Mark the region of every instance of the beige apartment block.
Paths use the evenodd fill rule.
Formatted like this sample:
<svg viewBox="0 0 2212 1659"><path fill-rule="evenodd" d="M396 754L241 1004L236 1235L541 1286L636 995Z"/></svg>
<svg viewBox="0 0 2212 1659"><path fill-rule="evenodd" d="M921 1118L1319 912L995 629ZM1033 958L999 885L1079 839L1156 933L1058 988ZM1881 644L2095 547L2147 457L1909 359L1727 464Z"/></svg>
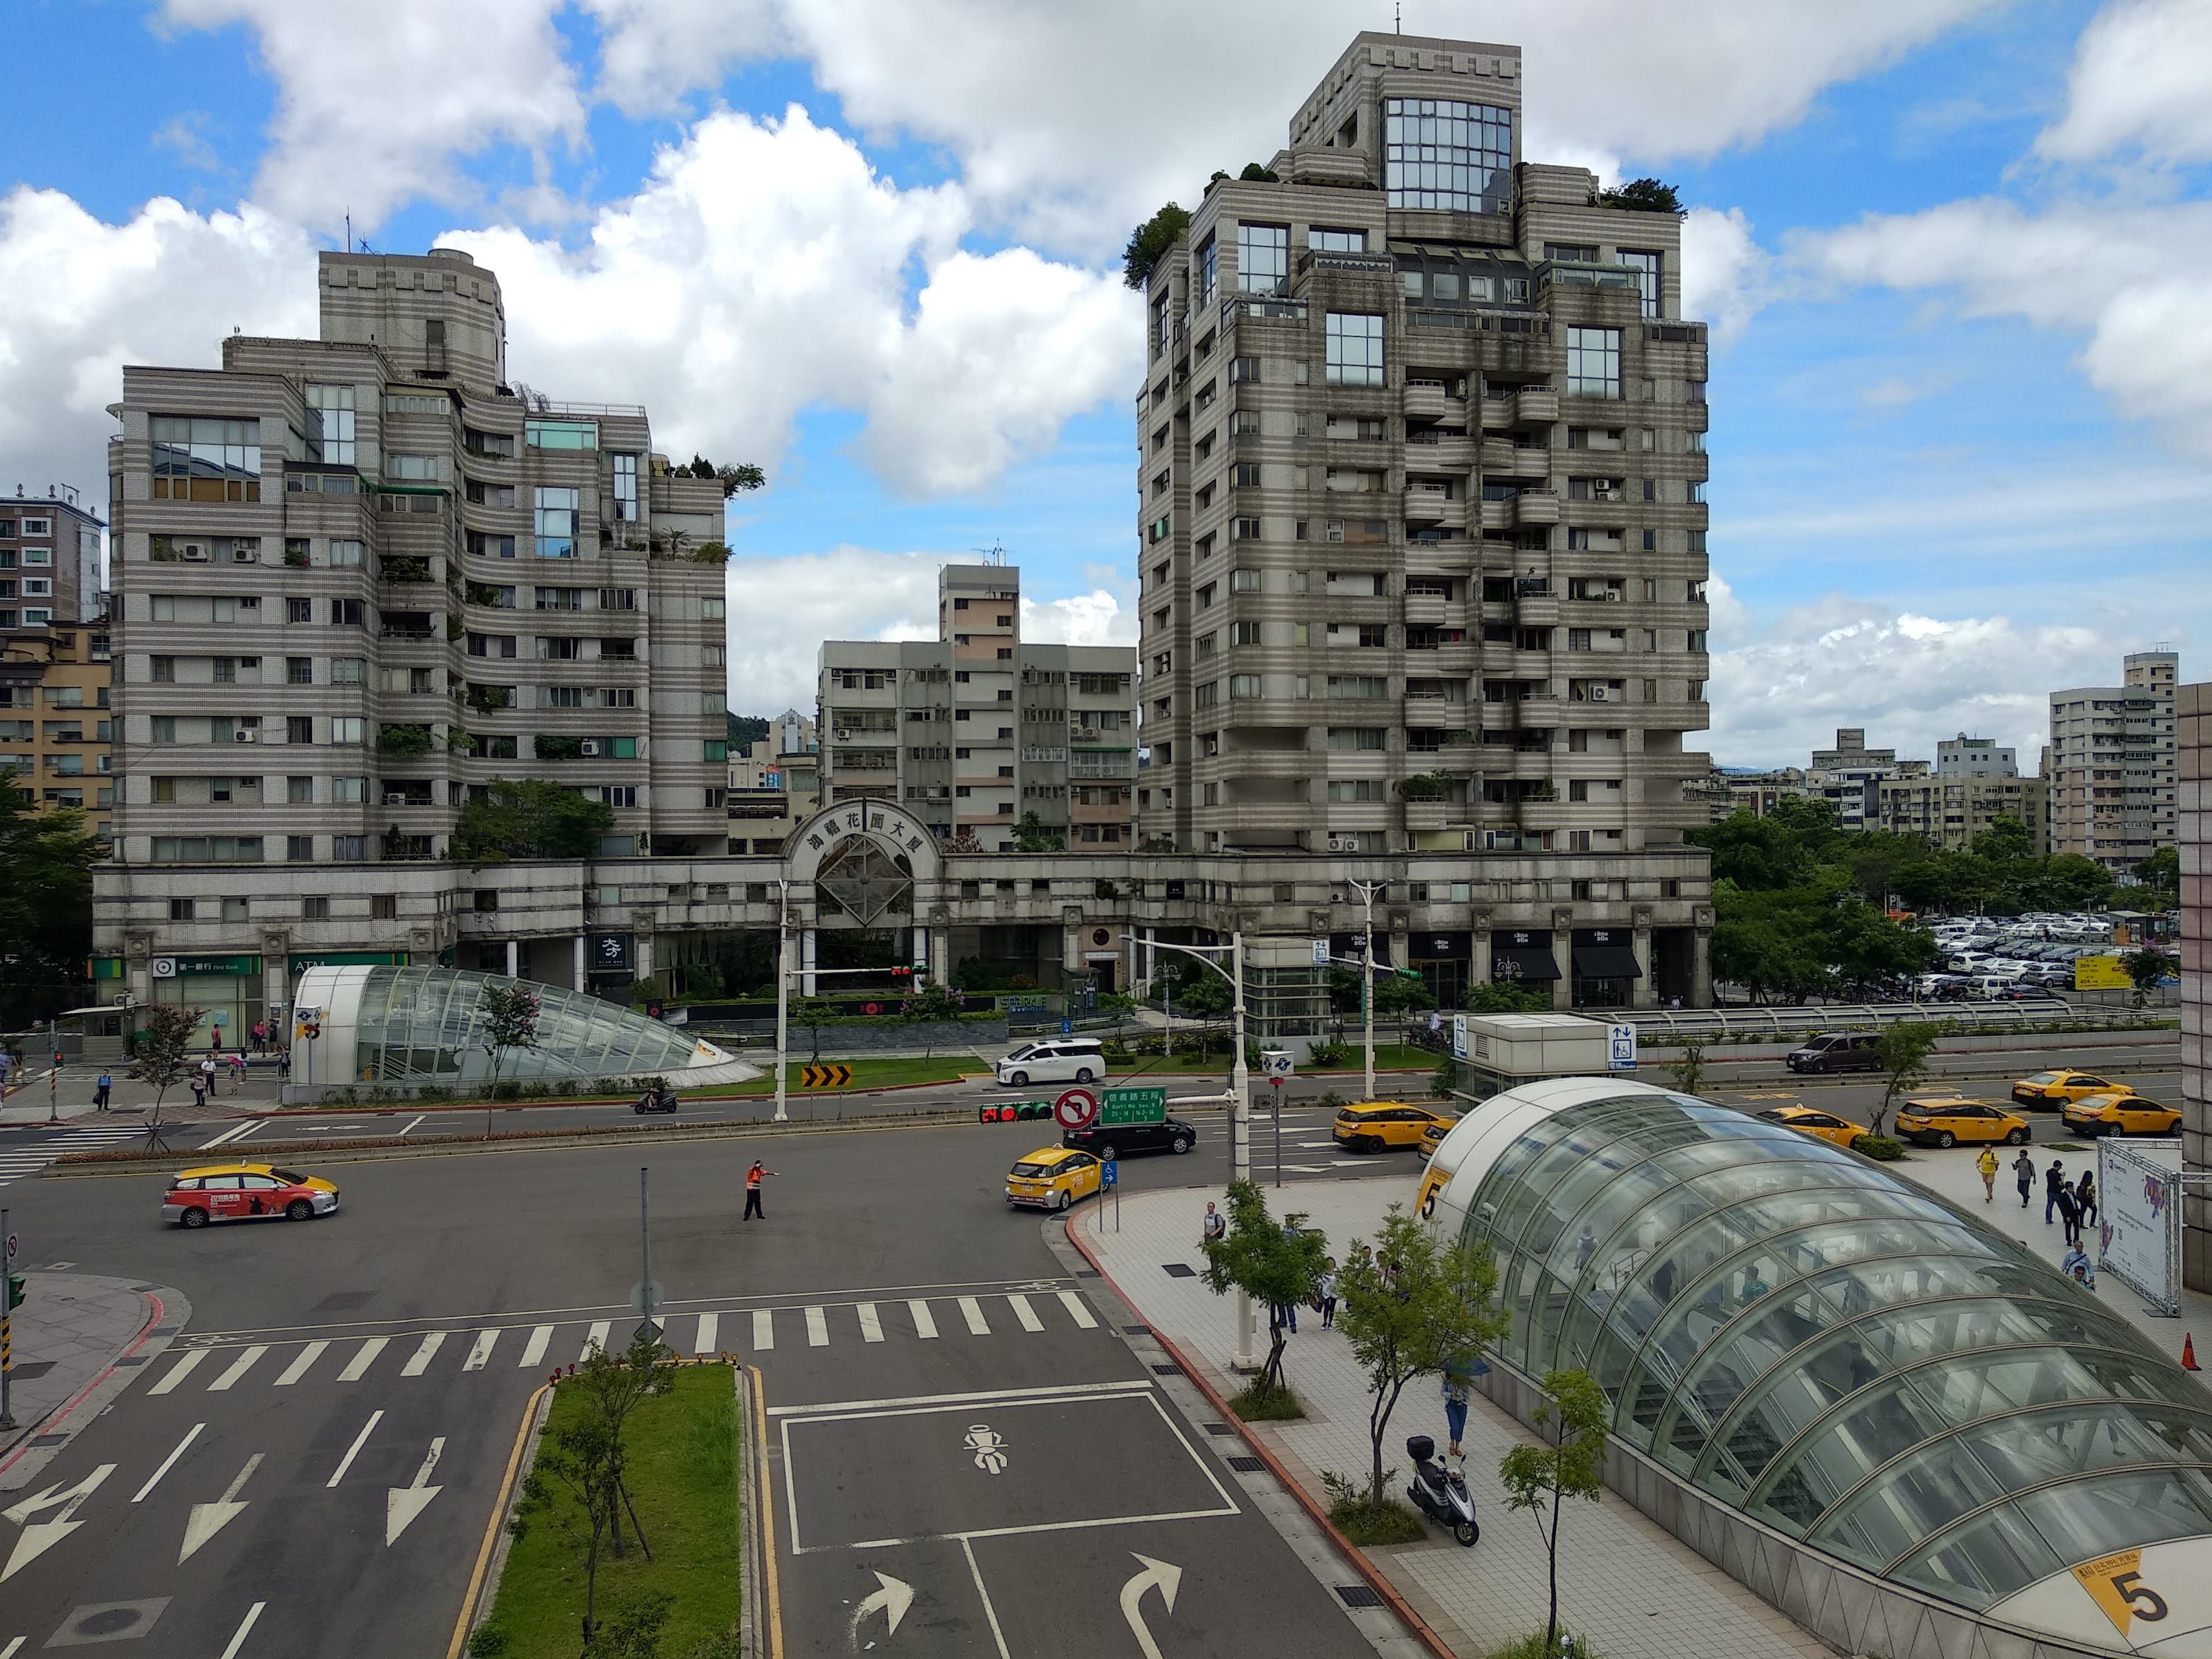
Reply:
<svg viewBox="0 0 2212 1659"><path fill-rule="evenodd" d="M814 814L821 803L820 748L816 721L793 709L771 720L769 734L730 757L728 853L779 854L799 823Z"/></svg>
<svg viewBox="0 0 2212 1659"><path fill-rule="evenodd" d="M2034 852L2039 857L2045 849L2045 783L2036 777L1948 777L1938 775L1887 779L1876 783L1878 827L1885 831L1919 836L1938 848L1963 851L2001 819L2018 820L2029 831Z"/></svg>
<svg viewBox="0 0 2212 1659"><path fill-rule="evenodd" d="M2179 684L2175 692L2176 825L2180 887L2180 981L2182 1130L2184 1168L2194 1176L2212 1170L2212 1026L2206 1014L2212 1000L2212 684ZM2186 1286L2199 1292L2212 1291L2212 1194L2194 1182L2184 1188L2184 1272Z"/></svg>
<svg viewBox="0 0 2212 1659"><path fill-rule="evenodd" d="M104 617L80 626L37 626L0 632L0 774L13 774L13 786L31 805L43 809L70 808L82 810L89 832L107 840L112 807L110 634Z"/></svg>
<svg viewBox="0 0 2212 1659"><path fill-rule="evenodd" d="M985 851L1013 852L1015 827L1029 814L1071 854L1133 851L1133 792L1136 774L1135 652L1132 648L1032 642L1023 639L1018 570L1006 564L945 565L939 569L939 638L933 641L824 641L820 653L821 782L824 804L872 799L896 800L948 842L969 837Z"/></svg>
<svg viewBox="0 0 2212 1659"><path fill-rule="evenodd" d="M1680 225L1674 214L1603 206L1593 174L1522 159L1520 53L1510 46L1363 33L1294 115L1269 182L1217 178L1149 286L1149 368L1137 403L1146 772L1138 802L1141 833L1198 853L1506 851L1601 855L1671 845L1711 815L1698 787L1710 763L1682 742L1706 721L1705 327L1680 318Z"/></svg>
<svg viewBox="0 0 2212 1659"><path fill-rule="evenodd" d="M2176 838L2176 763L2175 696L2179 678L2179 653L2155 649L2126 655L2121 685L2056 690L2050 694L2051 739L2044 763L2049 785L2050 851L2092 858L2124 878L2130 877L2134 866Z"/></svg>

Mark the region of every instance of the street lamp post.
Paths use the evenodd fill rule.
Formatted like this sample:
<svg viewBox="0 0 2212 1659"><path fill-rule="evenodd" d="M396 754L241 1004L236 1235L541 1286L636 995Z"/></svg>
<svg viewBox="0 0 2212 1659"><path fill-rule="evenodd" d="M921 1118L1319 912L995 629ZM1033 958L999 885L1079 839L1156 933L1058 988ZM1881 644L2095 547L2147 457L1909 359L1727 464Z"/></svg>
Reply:
<svg viewBox="0 0 2212 1659"><path fill-rule="evenodd" d="M779 934L777 957L777 997L775 1106L774 1121L787 1122L787 1032L788 993L791 975L788 905L788 878L779 878Z"/></svg>
<svg viewBox="0 0 2212 1659"><path fill-rule="evenodd" d="M1364 1059L1363 1099L1370 1100L1376 1097L1372 907L1375 897L1386 884L1353 880L1349 884L1360 893L1363 903L1364 939L1362 965L1363 981Z"/></svg>

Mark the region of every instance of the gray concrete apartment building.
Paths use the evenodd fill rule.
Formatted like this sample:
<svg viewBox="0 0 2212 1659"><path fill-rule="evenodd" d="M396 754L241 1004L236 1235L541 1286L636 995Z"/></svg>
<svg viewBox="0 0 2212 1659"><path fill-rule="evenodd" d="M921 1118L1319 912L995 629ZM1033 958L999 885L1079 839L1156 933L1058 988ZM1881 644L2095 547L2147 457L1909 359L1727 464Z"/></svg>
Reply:
<svg viewBox="0 0 2212 1659"><path fill-rule="evenodd" d="M2050 851L2092 858L2124 878L2130 878L2134 866L2176 838L2176 690L2179 679L2179 653L2161 649L2127 654L2120 685L2057 690L2050 694L2050 741L2045 761L2048 795Z"/></svg>
<svg viewBox="0 0 2212 1659"><path fill-rule="evenodd" d="M818 653L823 801L897 800L945 840L967 833L987 852L1012 852L1014 827L1030 813L1073 854L1133 851L1132 796L1136 772L1135 650L1024 640L1018 568L1001 563L943 565L939 571L939 639L916 641L825 641Z"/></svg>
<svg viewBox="0 0 2212 1659"><path fill-rule="evenodd" d="M0 633L52 626L67 627L96 622L106 613L106 596L101 574L102 519L80 503L74 488L51 484L41 496L18 484L12 497L0 495Z"/></svg>
<svg viewBox="0 0 2212 1659"><path fill-rule="evenodd" d="M1682 744L1706 720L1705 327L1680 319L1678 217L1603 204L1593 174L1522 159L1520 53L1509 45L1362 33L1294 114L1270 182L1216 178L1182 241L1150 276L1148 373L1137 402L1145 737L1152 758L1138 798L1139 833L1197 853L1511 852L1589 856L1592 879L1707 821L1705 803L1684 797L1710 763Z"/></svg>

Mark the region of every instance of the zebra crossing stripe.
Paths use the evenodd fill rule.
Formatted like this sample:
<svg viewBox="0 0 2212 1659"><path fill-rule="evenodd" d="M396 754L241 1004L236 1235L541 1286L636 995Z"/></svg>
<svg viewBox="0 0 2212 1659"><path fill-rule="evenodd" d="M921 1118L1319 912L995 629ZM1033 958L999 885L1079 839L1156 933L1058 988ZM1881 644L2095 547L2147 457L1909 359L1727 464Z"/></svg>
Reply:
<svg viewBox="0 0 2212 1659"><path fill-rule="evenodd" d="M1079 1328L1085 1329L1096 1328L1097 1322L1080 1297L1073 1291L1062 1290L1057 1293L1057 1297Z"/></svg>
<svg viewBox="0 0 2212 1659"><path fill-rule="evenodd" d="M447 1334L445 1331L432 1331L423 1336L416 1352L404 1364L401 1375L404 1377L416 1376L422 1374L443 1342Z"/></svg>
<svg viewBox="0 0 2212 1659"><path fill-rule="evenodd" d="M338 1375L337 1381L346 1382L358 1381L390 1342L389 1337L377 1336L367 1340L354 1358Z"/></svg>
<svg viewBox="0 0 2212 1659"><path fill-rule="evenodd" d="M483 1370L488 1364L500 1334L499 1328L492 1328L480 1330L463 1366L464 1372Z"/></svg>
<svg viewBox="0 0 2212 1659"><path fill-rule="evenodd" d="M766 1352L775 1348L772 1311L765 1309L758 1309L752 1311L752 1346L756 1351Z"/></svg>
<svg viewBox="0 0 2212 1659"><path fill-rule="evenodd" d="M933 1340L939 1334L933 1316L927 1300L912 1299L907 1303L915 1325L918 1338Z"/></svg>
<svg viewBox="0 0 2212 1659"><path fill-rule="evenodd" d="M611 1321L592 1323L586 1335L579 1364L588 1362L594 1350L605 1352L611 1328Z"/></svg>
<svg viewBox="0 0 2212 1659"><path fill-rule="evenodd" d="M177 1388L192 1370L205 1360L210 1350L204 1348L195 1348L185 1352L177 1364L148 1390L150 1395L165 1395Z"/></svg>
<svg viewBox="0 0 2212 1659"><path fill-rule="evenodd" d="M267 1345L253 1345L243 1349L237 1358L223 1374L209 1384L208 1392L227 1391L235 1385L268 1351Z"/></svg>
<svg viewBox="0 0 2212 1659"><path fill-rule="evenodd" d="M556 1327L550 1325L538 1325L533 1328L519 1362L520 1368L531 1368L541 1364Z"/></svg>
<svg viewBox="0 0 2212 1659"><path fill-rule="evenodd" d="M869 1343L879 1343L885 1340L876 1304L872 1302L863 1302L855 1305L863 1340Z"/></svg>
<svg viewBox="0 0 2212 1659"><path fill-rule="evenodd" d="M972 1335L987 1335L991 1334L978 1299L973 1297L962 1297L956 1299Z"/></svg>
<svg viewBox="0 0 2212 1659"><path fill-rule="evenodd" d="M700 1316L695 1352L701 1356L716 1352L719 1317L715 1312L707 1312Z"/></svg>
<svg viewBox="0 0 2212 1659"><path fill-rule="evenodd" d="M297 1382L331 1345L327 1340L319 1340L307 1344L300 1353L276 1379L274 1386L289 1386Z"/></svg>
<svg viewBox="0 0 2212 1659"><path fill-rule="evenodd" d="M829 1343L825 1309L821 1306L808 1306L804 1310L810 1346L826 1346Z"/></svg>
<svg viewBox="0 0 2212 1659"><path fill-rule="evenodd" d="M1011 1293L1006 1297L1023 1328L1032 1333L1042 1332L1043 1326L1025 1294Z"/></svg>

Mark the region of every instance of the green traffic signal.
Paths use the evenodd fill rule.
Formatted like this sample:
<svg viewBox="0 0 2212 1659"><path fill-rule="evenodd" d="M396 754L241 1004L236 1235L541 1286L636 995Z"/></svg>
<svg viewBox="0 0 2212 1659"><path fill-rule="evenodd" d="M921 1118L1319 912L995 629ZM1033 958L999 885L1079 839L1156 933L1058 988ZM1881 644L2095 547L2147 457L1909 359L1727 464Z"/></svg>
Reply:
<svg viewBox="0 0 2212 1659"><path fill-rule="evenodd" d="M7 1279L6 1309L10 1311L21 1304L25 1298L26 1278L21 1275L9 1275Z"/></svg>

